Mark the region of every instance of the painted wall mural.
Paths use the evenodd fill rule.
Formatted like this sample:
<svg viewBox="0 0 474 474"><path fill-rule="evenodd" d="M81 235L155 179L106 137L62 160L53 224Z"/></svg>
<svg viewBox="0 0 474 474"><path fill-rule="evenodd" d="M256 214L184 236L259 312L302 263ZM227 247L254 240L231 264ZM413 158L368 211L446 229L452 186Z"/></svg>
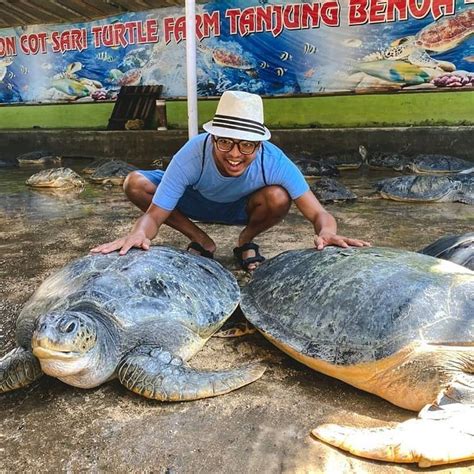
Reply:
<svg viewBox="0 0 474 474"><path fill-rule="evenodd" d="M474 90L474 0L321 0L317 2L249 1L210 1L198 7L196 19L198 96L217 96L230 89L243 90L269 96L350 92L358 93L420 89ZM69 25L36 25L0 30L0 103L53 103L109 100L115 98L121 86L163 84L163 97L174 98L186 96L185 20L183 8L170 7L161 9L125 14L92 22Z"/></svg>

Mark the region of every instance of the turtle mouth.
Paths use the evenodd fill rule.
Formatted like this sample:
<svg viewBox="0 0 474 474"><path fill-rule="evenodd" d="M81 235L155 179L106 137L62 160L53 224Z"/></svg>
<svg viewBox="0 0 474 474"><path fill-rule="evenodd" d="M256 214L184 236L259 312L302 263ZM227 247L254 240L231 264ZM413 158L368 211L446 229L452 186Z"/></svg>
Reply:
<svg viewBox="0 0 474 474"><path fill-rule="evenodd" d="M64 351L55 349L47 348L40 346L33 346L33 353L36 357L40 359L73 360L81 357L83 355L79 353L71 351Z"/></svg>

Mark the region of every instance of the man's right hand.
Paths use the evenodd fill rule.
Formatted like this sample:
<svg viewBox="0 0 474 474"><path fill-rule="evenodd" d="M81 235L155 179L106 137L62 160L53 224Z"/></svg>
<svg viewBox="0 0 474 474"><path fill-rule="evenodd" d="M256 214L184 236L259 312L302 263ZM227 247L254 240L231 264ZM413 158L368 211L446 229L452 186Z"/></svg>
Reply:
<svg viewBox="0 0 474 474"><path fill-rule="evenodd" d="M114 251L119 250L119 255L125 255L132 247L139 248L146 250L150 249L151 241L144 234L140 232L141 233L132 233L127 236L105 244L100 245L90 250L93 253L99 253L106 254Z"/></svg>

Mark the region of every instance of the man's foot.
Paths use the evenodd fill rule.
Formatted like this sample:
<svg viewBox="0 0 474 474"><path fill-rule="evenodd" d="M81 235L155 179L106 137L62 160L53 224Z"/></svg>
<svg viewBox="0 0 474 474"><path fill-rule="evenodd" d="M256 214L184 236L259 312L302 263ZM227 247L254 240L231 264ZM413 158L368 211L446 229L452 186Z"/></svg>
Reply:
<svg viewBox="0 0 474 474"><path fill-rule="evenodd" d="M255 270L265 259L259 252L259 246L253 242L249 242L242 245L233 249L233 253L236 260L239 265L243 270L251 272Z"/></svg>
<svg viewBox="0 0 474 474"><path fill-rule="evenodd" d="M187 246L187 251L193 254L212 259L214 258L214 253L206 249L200 244L197 242L193 241Z"/></svg>

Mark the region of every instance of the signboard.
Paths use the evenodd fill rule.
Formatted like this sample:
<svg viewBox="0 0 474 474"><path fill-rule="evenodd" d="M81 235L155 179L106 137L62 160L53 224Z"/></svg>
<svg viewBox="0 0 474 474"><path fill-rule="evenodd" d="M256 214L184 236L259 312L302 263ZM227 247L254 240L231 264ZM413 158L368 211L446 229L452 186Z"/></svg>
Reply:
<svg viewBox="0 0 474 474"><path fill-rule="evenodd" d="M219 96L225 90L243 90L269 96L350 92L361 93L367 92L449 88L460 90L474 88L474 4L469 0L322 0L315 2L235 1L212 1L198 7L196 19L198 96ZM95 101L113 99L122 85L163 85L163 96L167 98L185 97L186 93L185 18L183 8L172 7L120 15L96 21L71 25L37 25L0 30L0 103L56 103L68 101Z"/></svg>

